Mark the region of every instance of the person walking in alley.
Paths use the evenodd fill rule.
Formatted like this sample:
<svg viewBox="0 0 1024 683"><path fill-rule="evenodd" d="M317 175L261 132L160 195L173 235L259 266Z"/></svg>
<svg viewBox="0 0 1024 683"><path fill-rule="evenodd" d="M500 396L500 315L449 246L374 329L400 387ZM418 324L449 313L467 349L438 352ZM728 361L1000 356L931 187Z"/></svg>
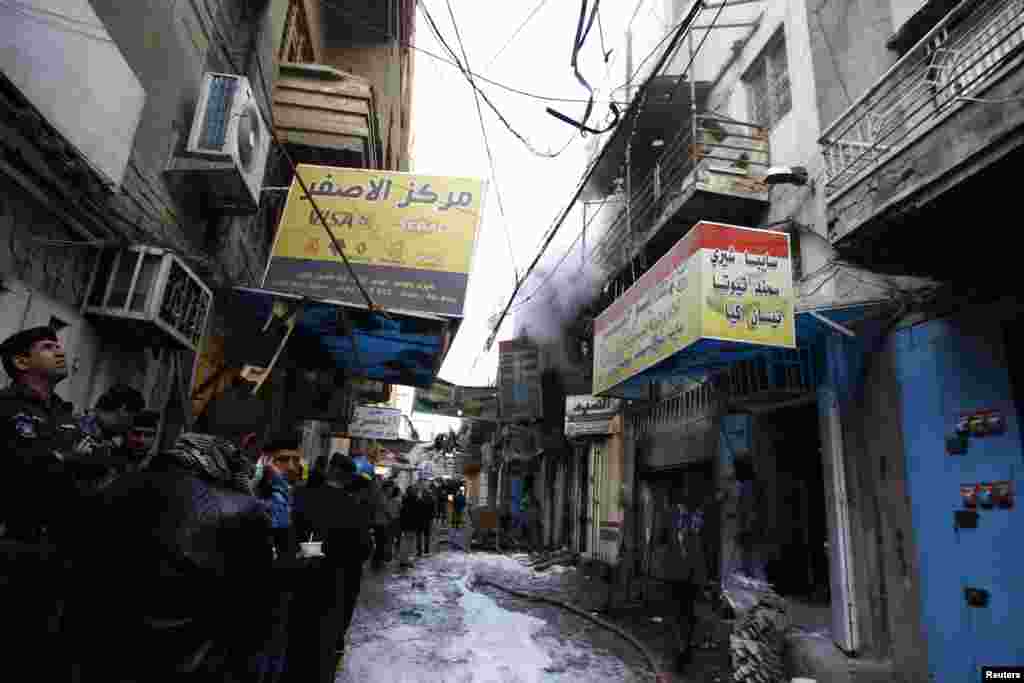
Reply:
<svg viewBox="0 0 1024 683"><path fill-rule="evenodd" d="M384 568L385 563L390 561L392 544L390 539L391 525L390 499L383 484L377 480L373 480L370 490L372 511L372 519L376 548L372 562L373 570L378 571Z"/></svg>
<svg viewBox="0 0 1024 683"><path fill-rule="evenodd" d="M703 511L699 508L691 510L685 505L681 492L675 491L676 497L662 523L659 539L664 551L664 578L669 584L678 609L675 623L676 665L681 674L691 661L696 624L696 605L701 589L707 583L707 565L704 554L702 537L703 527Z"/></svg>
<svg viewBox="0 0 1024 683"><path fill-rule="evenodd" d="M462 529L464 522L464 518L467 501L463 489L460 488L458 492L455 495L453 503L453 528L458 529Z"/></svg>
<svg viewBox="0 0 1024 683"><path fill-rule="evenodd" d="M354 608L363 564L371 555L373 548L368 507L360 501L355 490L356 468L351 458L343 457L331 463L330 475L324 484L296 490L293 523L296 551L300 542L311 538L324 542L324 557L317 560L299 583L292 606L285 680L289 683L327 683L332 680L344 657L344 639Z"/></svg>
<svg viewBox="0 0 1024 683"><path fill-rule="evenodd" d="M432 539L432 529L436 512L433 495L424 487L421 491L419 497L419 511L418 515L419 525L417 531L417 543L418 553L421 557L430 554L431 543Z"/></svg>
<svg viewBox="0 0 1024 683"><path fill-rule="evenodd" d="M351 458L339 458L332 481L351 492L363 512L360 518L362 524L360 540L368 542L368 546L353 546L366 551L351 553L345 557L344 618L342 629L337 645L337 666L339 670L343 666L346 647L346 637L352 622L360 593L365 564L375 554L376 542L371 520L372 510L372 485L375 481L371 466L366 460L360 469Z"/></svg>
<svg viewBox="0 0 1024 683"><path fill-rule="evenodd" d="M410 557L414 551L417 538L417 532L420 526L418 517L420 512L417 489L415 485L409 485L403 497L400 512L400 523L402 534L400 549L400 567L407 568L412 566Z"/></svg>
<svg viewBox="0 0 1024 683"><path fill-rule="evenodd" d="M443 526L448 520L448 495L445 487L439 484L435 484L433 490L436 518L439 524Z"/></svg>
<svg viewBox="0 0 1024 683"><path fill-rule="evenodd" d="M389 536L394 558L401 558L402 529L401 522L402 498L402 493L400 487L396 484L393 481L389 491L389 500L388 504L389 512L389 517L391 521L391 530Z"/></svg>

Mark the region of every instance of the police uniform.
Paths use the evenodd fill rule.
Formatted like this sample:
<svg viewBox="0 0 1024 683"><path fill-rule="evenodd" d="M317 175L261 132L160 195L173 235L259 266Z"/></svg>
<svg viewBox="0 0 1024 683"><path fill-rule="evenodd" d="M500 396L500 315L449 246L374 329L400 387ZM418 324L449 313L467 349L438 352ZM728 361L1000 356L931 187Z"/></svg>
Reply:
<svg viewBox="0 0 1024 683"><path fill-rule="evenodd" d="M67 493L70 479L58 453L66 452L80 434L71 405L54 394L45 402L21 383L0 391L0 441L7 478L18 484L9 488L2 498L2 517L7 529L6 537L28 542L39 542L47 537L47 533L55 531L54 523L69 513L64 507L69 501L61 499L60 494Z"/></svg>
<svg viewBox="0 0 1024 683"><path fill-rule="evenodd" d="M5 527L0 556L0 596L8 623L17 624L13 641L5 644L36 668L36 675L46 680L58 674L62 653L57 642L64 585L64 558L58 551L60 538L68 538L61 521L75 519L74 490L61 454L70 452L79 433L70 404L53 394L45 401L24 384L16 383L0 392L0 458L8 485L0 499L0 517ZM7 340L0 349L0 355L7 357L24 350L36 341L56 338L52 330L36 328L22 332Z"/></svg>

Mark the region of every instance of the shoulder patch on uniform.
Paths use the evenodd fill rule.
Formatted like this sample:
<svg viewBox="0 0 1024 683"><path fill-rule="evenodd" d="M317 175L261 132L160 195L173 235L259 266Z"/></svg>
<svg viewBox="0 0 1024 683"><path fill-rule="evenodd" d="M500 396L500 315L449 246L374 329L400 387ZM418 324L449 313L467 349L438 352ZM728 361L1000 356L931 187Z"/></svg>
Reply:
<svg viewBox="0 0 1024 683"><path fill-rule="evenodd" d="M36 424L37 418L31 415L24 413L19 413L12 418L16 433L23 438L35 438L37 434Z"/></svg>

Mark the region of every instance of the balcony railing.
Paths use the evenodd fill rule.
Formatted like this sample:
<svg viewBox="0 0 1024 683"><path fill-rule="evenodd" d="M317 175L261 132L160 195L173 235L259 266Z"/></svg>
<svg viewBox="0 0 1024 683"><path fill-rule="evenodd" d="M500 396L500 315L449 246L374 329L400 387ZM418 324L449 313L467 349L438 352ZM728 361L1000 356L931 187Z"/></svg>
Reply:
<svg viewBox="0 0 1024 683"><path fill-rule="evenodd" d="M693 127L686 126L675 139L667 144L657 164L632 193L632 201L621 209L598 242L593 257L605 270L613 271L624 256L623 250L631 250L635 245L634 236L650 232L663 217L677 209L679 199L697 189L730 194L765 196L768 188L763 182L763 173L771 163L767 130L758 125L724 118L713 114L697 115L696 140Z"/></svg>
<svg viewBox="0 0 1024 683"><path fill-rule="evenodd" d="M1024 0L964 0L946 16L884 75L881 79L826 130L820 141L826 165L826 194L832 196L853 185L919 138L995 80L1009 61L1019 54L1024 43Z"/></svg>
<svg viewBox="0 0 1024 683"><path fill-rule="evenodd" d="M775 398L805 396L815 391L819 383L812 352L804 349L774 351L758 357L737 362L712 376L708 381L662 400L650 407L646 412L634 415L632 419L635 433L641 435L658 430L658 425L687 423L706 419L716 414L726 405L740 406L767 396Z"/></svg>

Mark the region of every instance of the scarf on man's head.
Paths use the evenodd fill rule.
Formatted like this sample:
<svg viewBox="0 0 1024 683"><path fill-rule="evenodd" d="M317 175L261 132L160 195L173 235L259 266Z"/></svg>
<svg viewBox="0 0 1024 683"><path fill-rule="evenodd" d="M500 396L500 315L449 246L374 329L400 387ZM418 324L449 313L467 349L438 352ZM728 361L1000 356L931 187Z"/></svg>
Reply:
<svg viewBox="0 0 1024 683"><path fill-rule="evenodd" d="M228 440L213 435L194 433L185 433L179 437L172 448L166 451L165 455L173 459L180 466L220 485L249 495L253 494L255 466L235 444Z"/></svg>

